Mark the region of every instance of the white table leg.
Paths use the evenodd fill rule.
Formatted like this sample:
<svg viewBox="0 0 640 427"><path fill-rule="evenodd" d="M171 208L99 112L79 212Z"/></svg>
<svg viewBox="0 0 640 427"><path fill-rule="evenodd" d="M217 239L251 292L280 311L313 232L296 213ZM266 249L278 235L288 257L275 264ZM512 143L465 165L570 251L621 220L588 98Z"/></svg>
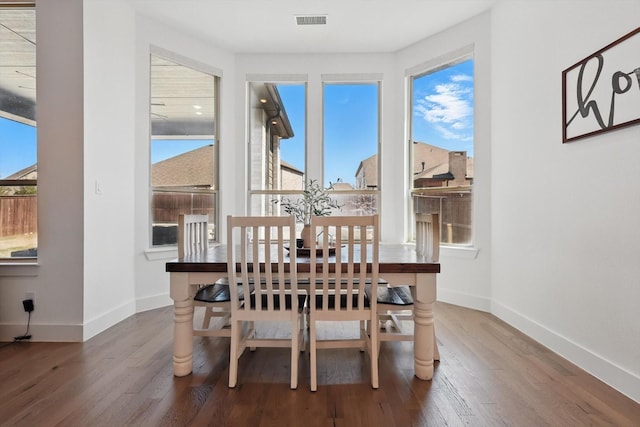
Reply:
<svg viewBox="0 0 640 427"><path fill-rule="evenodd" d="M419 379L426 380L432 379L434 368L434 326L433 305L436 299L436 274L418 274L416 280L416 298L414 301L414 366L415 374Z"/></svg>
<svg viewBox="0 0 640 427"><path fill-rule="evenodd" d="M173 358L174 376L184 376L188 375L192 372L193 362L193 318L194 310L193 301L189 293L188 273L171 273L170 278L170 295L174 302L174 331Z"/></svg>

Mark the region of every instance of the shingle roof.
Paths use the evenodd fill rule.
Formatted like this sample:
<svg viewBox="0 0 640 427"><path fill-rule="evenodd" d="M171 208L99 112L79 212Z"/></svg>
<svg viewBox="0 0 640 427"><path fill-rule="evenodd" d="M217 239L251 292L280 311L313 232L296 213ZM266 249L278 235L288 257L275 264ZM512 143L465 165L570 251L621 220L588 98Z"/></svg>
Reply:
<svg viewBox="0 0 640 427"><path fill-rule="evenodd" d="M37 179L37 162L8 176L4 179L10 180L31 179Z"/></svg>
<svg viewBox="0 0 640 427"><path fill-rule="evenodd" d="M165 186L169 187L178 186L202 187L207 188L213 187L214 183L214 173L213 166L215 163L215 154L214 145L211 144L179 155L153 164L151 168L151 172L152 186L156 187L161 186Z"/></svg>
<svg viewBox="0 0 640 427"><path fill-rule="evenodd" d="M414 151L413 156L413 171L418 173L414 174L414 179L436 178L443 179L446 174L450 173L449 166L449 150L428 144L416 141L413 146ZM360 162L356 175L360 177L363 172L368 185L378 185L377 155L374 155ZM468 156L466 178L473 178L473 159Z"/></svg>
<svg viewBox="0 0 640 427"><path fill-rule="evenodd" d="M430 178L441 178L437 176L450 172L449 165L449 155L450 151L436 146L416 141L414 144L414 152L413 156L414 162L414 171L418 172L413 179ZM473 174L474 170L473 165L473 158L467 156L466 178L473 178ZM425 166L422 170L422 162L425 161Z"/></svg>

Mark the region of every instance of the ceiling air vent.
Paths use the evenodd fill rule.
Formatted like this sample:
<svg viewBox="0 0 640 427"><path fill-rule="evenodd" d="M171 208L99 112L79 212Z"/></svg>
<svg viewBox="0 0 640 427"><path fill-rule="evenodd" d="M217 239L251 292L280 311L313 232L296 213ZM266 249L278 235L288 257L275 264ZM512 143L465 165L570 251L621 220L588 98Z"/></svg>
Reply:
<svg viewBox="0 0 640 427"><path fill-rule="evenodd" d="M297 15L295 17L297 25L326 25L327 15Z"/></svg>

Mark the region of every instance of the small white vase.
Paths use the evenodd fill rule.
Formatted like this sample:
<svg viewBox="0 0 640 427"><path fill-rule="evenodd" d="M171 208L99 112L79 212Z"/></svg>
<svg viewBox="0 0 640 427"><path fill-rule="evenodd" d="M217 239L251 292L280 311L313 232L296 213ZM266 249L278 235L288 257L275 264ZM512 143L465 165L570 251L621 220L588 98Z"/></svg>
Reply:
<svg viewBox="0 0 640 427"><path fill-rule="evenodd" d="M311 228L309 224L305 224L301 232L301 238L303 241L303 246L304 248L308 248L310 247L311 239Z"/></svg>

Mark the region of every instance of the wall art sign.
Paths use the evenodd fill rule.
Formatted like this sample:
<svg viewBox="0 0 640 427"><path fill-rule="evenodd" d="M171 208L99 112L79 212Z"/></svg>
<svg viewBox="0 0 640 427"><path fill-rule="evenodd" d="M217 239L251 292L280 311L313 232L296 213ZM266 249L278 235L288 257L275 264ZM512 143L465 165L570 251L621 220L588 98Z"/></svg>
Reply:
<svg viewBox="0 0 640 427"><path fill-rule="evenodd" d="M640 123L640 27L629 33L562 72L563 109L563 143L621 128L627 126Z"/></svg>

